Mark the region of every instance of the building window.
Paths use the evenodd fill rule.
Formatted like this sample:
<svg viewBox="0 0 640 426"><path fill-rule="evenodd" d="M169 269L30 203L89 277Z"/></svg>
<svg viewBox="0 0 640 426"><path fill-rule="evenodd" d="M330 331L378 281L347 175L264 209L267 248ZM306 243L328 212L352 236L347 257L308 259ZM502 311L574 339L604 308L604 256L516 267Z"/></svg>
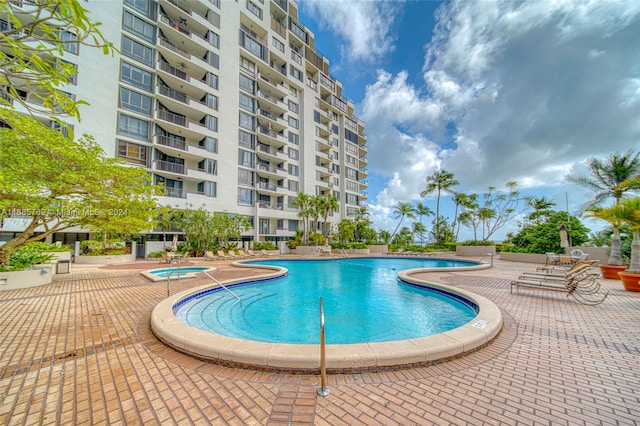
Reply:
<svg viewBox="0 0 640 426"><path fill-rule="evenodd" d="M321 115L319 111L315 110L314 111L314 121L318 123L321 123Z"/></svg>
<svg viewBox="0 0 640 426"><path fill-rule="evenodd" d="M120 105L122 108L130 110L150 116L151 116L151 112L152 98L133 91L123 87L120 87Z"/></svg>
<svg viewBox="0 0 640 426"><path fill-rule="evenodd" d="M149 122L138 118L133 117L123 114L119 114L118 133L124 135L147 141L149 140Z"/></svg>
<svg viewBox="0 0 640 426"><path fill-rule="evenodd" d="M155 37L156 27L153 25L136 16L129 12L125 11L124 13L123 24L124 28L132 33L149 42L152 43L155 41Z"/></svg>
<svg viewBox="0 0 640 426"><path fill-rule="evenodd" d="M274 37L272 39L272 46L284 53L285 51L285 44L281 42L281 41Z"/></svg>
<svg viewBox="0 0 640 426"><path fill-rule="evenodd" d="M254 153L239 149L239 165L251 168L254 168L255 164L254 161Z"/></svg>
<svg viewBox="0 0 640 426"><path fill-rule="evenodd" d="M288 102L288 107L289 111L296 113L296 114L299 113L299 105L296 103L290 100Z"/></svg>
<svg viewBox="0 0 640 426"><path fill-rule="evenodd" d="M206 36L206 40L214 47L219 48L219 35L216 33L212 31L208 31Z"/></svg>
<svg viewBox="0 0 640 426"><path fill-rule="evenodd" d="M62 31L60 34L60 40L62 41L64 50L74 54L78 54L79 50L79 44L78 40L77 35L68 31Z"/></svg>
<svg viewBox="0 0 640 426"><path fill-rule="evenodd" d="M154 51L150 48L139 43L123 35L122 42L121 53L126 56L139 61L149 66L153 66L153 55Z"/></svg>
<svg viewBox="0 0 640 426"><path fill-rule="evenodd" d="M238 184L253 187L254 183L254 172L244 169L238 169Z"/></svg>
<svg viewBox="0 0 640 426"><path fill-rule="evenodd" d="M218 118L214 116L207 115L206 114L200 122L202 124L208 129L213 131L216 132L218 131Z"/></svg>
<svg viewBox="0 0 640 426"><path fill-rule="evenodd" d="M294 144L299 145L299 135L296 134L289 131L288 134L288 138L289 142Z"/></svg>
<svg viewBox="0 0 640 426"><path fill-rule="evenodd" d="M296 98L298 97L298 93L297 89L290 85L289 88L289 95L294 98Z"/></svg>
<svg viewBox="0 0 640 426"><path fill-rule="evenodd" d="M297 220L293 220L289 219L288 222L288 230L291 231L296 231L299 227L299 221Z"/></svg>
<svg viewBox="0 0 640 426"><path fill-rule="evenodd" d="M299 126L299 120L290 116L288 118L288 122L289 126L293 127L297 129Z"/></svg>
<svg viewBox="0 0 640 426"><path fill-rule="evenodd" d="M255 63L243 57L241 57L240 64L241 68L246 71L252 75L255 75Z"/></svg>
<svg viewBox="0 0 640 426"><path fill-rule="evenodd" d="M299 176L299 168L297 165L289 164L288 165L288 173L293 176Z"/></svg>
<svg viewBox="0 0 640 426"><path fill-rule="evenodd" d="M358 205L358 196L353 194L346 194L346 203L349 204L354 205Z"/></svg>
<svg viewBox="0 0 640 426"><path fill-rule="evenodd" d="M251 149L255 149L255 135L243 131L239 131L239 145L246 148Z"/></svg>
<svg viewBox="0 0 640 426"><path fill-rule="evenodd" d="M250 11L259 18L262 19L262 9L257 6L252 2L249 0L247 0L247 9Z"/></svg>
<svg viewBox="0 0 640 426"><path fill-rule="evenodd" d="M253 131L254 131L255 127L255 117L252 116L241 111L240 110L239 119L239 123L240 127Z"/></svg>
<svg viewBox="0 0 640 426"><path fill-rule="evenodd" d="M247 77L242 74L240 74L239 83L241 89L251 94L255 94L255 81Z"/></svg>
<svg viewBox="0 0 640 426"><path fill-rule="evenodd" d="M351 168L346 167L346 176L347 178L357 180L357 178L358 174L356 170Z"/></svg>
<svg viewBox="0 0 640 426"><path fill-rule="evenodd" d="M148 166L148 147L134 143L120 140L118 142L118 157L123 158L128 163L141 165Z"/></svg>
<svg viewBox="0 0 640 426"><path fill-rule="evenodd" d="M294 77L300 81L303 81L303 75L302 71L299 70L291 65L290 66L290 74Z"/></svg>
<svg viewBox="0 0 640 426"><path fill-rule="evenodd" d="M148 18L155 19L155 15L153 7L155 3L148 0L124 0L124 4L132 8L141 13Z"/></svg>
<svg viewBox="0 0 640 426"><path fill-rule="evenodd" d="M57 69L61 72L63 67L72 68L76 72L68 76L68 83L73 85L77 85L77 79L78 75L77 70L77 65L63 60L58 58L56 58L55 63Z"/></svg>
<svg viewBox="0 0 640 426"><path fill-rule="evenodd" d="M288 188L289 190L294 192L298 192L299 188L299 182L294 180L289 180L288 183Z"/></svg>
<svg viewBox="0 0 640 426"><path fill-rule="evenodd" d="M207 72L203 78L202 81L204 81L208 86L217 90L218 89L219 79L217 75L209 72Z"/></svg>
<svg viewBox="0 0 640 426"><path fill-rule="evenodd" d="M198 163L198 170L209 174L216 175L217 175L217 161L213 159L204 159Z"/></svg>
<svg viewBox="0 0 640 426"><path fill-rule="evenodd" d="M296 149L292 148L288 148L288 155L290 159L297 160L299 159L299 151Z"/></svg>
<svg viewBox="0 0 640 426"><path fill-rule="evenodd" d="M209 152L216 153L218 152L218 141L216 138L207 136L199 142L199 146Z"/></svg>
<svg viewBox="0 0 640 426"><path fill-rule="evenodd" d="M253 113L255 112L255 100L251 97L246 94L241 92L240 95L240 107Z"/></svg>
<svg viewBox="0 0 640 426"><path fill-rule="evenodd" d="M238 204L245 205L253 205L253 190L245 188L238 188Z"/></svg>
<svg viewBox="0 0 640 426"><path fill-rule="evenodd" d="M206 181L202 181L204 182L199 182L197 185L197 192L202 195L203 195L210 197L216 197L217 195L217 186L216 182Z"/></svg>
<svg viewBox="0 0 640 426"><path fill-rule="evenodd" d="M150 92L152 91L153 74L149 72L134 66L126 62L122 62L121 67L121 80L132 85Z"/></svg>

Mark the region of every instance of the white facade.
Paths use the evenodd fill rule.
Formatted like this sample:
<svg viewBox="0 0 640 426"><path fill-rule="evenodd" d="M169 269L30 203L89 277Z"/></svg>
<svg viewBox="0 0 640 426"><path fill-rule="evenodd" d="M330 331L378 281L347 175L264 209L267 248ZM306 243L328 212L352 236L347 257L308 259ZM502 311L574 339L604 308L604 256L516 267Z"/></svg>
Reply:
<svg viewBox="0 0 640 426"><path fill-rule="evenodd" d="M337 196L340 208L328 218L332 224L353 214L366 198L366 139L363 122L353 116L353 104L342 97L342 84L330 76L329 61L314 50L314 35L298 21L297 3L290 0L143 0L103 1L92 0L81 4L90 11L91 20L102 22L101 31L121 51L120 55L106 56L97 49L81 46L76 54L66 52L62 59L78 64L76 85L70 85L68 91L91 105L81 107L82 121L73 123L76 135L91 134L109 155L123 158L128 164L144 167L152 174L154 182L163 182L166 191L160 202L171 207L225 211L250 217L254 228L245 235L255 240L280 240L292 237L301 225L292 201L298 192Z"/></svg>

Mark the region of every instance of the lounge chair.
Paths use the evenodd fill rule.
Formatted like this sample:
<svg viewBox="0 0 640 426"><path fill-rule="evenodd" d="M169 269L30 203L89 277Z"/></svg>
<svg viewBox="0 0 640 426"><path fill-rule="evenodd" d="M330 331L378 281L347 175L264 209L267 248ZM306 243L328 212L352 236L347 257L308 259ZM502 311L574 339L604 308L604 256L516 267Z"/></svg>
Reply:
<svg viewBox="0 0 640 426"><path fill-rule="evenodd" d="M263 256L268 257L272 257L275 255L273 255L265 250L266 249L262 249L260 252Z"/></svg>
<svg viewBox="0 0 640 426"><path fill-rule="evenodd" d="M253 251L254 250L248 249L245 251L245 255L249 258L259 257L260 256Z"/></svg>
<svg viewBox="0 0 640 426"><path fill-rule="evenodd" d="M590 271L590 267L594 265L598 261L580 261L568 268L539 268L535 271L524 271L521 276L522 277L530 276L531 277L545 277L550 279L557 278L565 279L582 274L590 274L599 275Z"/></svg>
<svg viewBox="0 0 640 426"><path fill-rule="evenodd" d="M230 259L231 257L229 255L225 254L223 250L217 250L218 257L221 259Z"/></svg>
<svg viewBox="0 0 640 426"><path fill-rule="evenodd" d="M556 291L566 292L566 296L572 296L580 303L588 305L596 305L601 303L607 298L608 292L602 296L597 294L600 288L599 275L589 272L590 264L583 264L569 272L566 275L546 273L532 272L524 273L511 282L511 293L513 293L513 287L516 287L516 292L519 292L520 287L525 287Z"/></svg>
<svg viewBox="0 0 640 426"><path fill-rule="evenodd" d="M213 253L212 251L208 250L206 251L205 252L205 260L212 260L216 259L216 257Z"/></svg>
<svg viewBox="0 0 640 426"><path fill-rule="evenodd" d="M547 252L546 255L545 265L558 265L559 263L559 258L558 254L551 252Z"/></svg>
<svg viewBox="0 0 640 426"><path fill-rule="evenodd" d="M230 250L232 249L228 250L229 255L234 259L243 259L247 257L243 254L245 253L240 254L234 250Z"/></svg>

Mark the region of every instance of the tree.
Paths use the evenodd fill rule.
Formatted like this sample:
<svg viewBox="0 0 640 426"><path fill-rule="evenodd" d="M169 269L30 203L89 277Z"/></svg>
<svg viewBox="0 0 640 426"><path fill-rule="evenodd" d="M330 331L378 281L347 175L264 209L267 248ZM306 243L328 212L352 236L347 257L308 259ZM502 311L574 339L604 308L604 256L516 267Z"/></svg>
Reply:
<svg viewBox="0 0 640 426"><path fill-rule="evenodd" d="M393 209L393 215L395 219L400 218L399 222L392 234L391 238L392 240L401 225L404 218L407 217L415 219L414 210L411 204L407 202L399 202Z"/></svg>
<svg viewBox="0 0 640 426"><path fill-rule="evenodd" d="M581 208L580 214L586 211L589 207L598 205L608 198L614 198L616 205L627 191L640 189L640 182L635 181L640 175L640 153L634 153L630 149L626 153L622 154L618 152L611 154L605 161L599 158L593 157L587 160L587 165L589 174L575 174L565 177L568 181L577 184L593 191L594 197ZM620 185L625 181L627 181L626 185Z"/></svg>
<svg viewBox="0 0 640 426"><path fill-rule="evenodd" d="M436 224L440 223L440 199L442 191L452 193L450 188L459 184L459 182L454 179L454 174L442 169L427 177L427 187L420 194L421 197L425 197L429 194L435 191L437 194L436 209L436 215L435 222ZM436 244L440 245L441 241L436 240Z"/></svg>
<svg viewBox="0 0 640 426"><path fill-rule="evenodd" d="M331 194L324 197L324 201L322 204L322 209L324 229L324 233L325 237L330 237L330 227L328 226L327 219L330 212L334 212L339 209L339 205L338 198Z"/></svg>
<svg viewBox="0 0 640 426"><path fill-rule="evenodd" d="M70 98L60 87L70 82L77 72L74 65L63 60L65 50L76 50L82 45L100 48L104 54L113 54L115 50L112 43L104 39L99 29L100 23L91 21L86 10L78 0L52 0L44 1L20 0L10 1L2 0L0 4L0 15L8 21L0 36L0 95L0 104L11 105L9 99L18 103L32 114L42 113L57 116L67 115L80 119L78 106L87 102ZM30 93L25 100L24 92Z"/></svg>
<svg viewBox="0 0 640 426"><path fill-rule="evenodd" d="M562 224L566 225L572 241L577 245L581 245L589 240L589 230L574 216L569 217L566 212L558 211L553 211L548 214L546 221L528 223L521 228L516 235L509 235L503 244L503 249L511 248L519 252L530 253L545 253L550 252L559 253L564 251L562 250L559 229Z"/></svg>
<svg viewBox="0 0 640 426"><path fill-rule="evenodd" d="M309 232L308 228L309 224L309 219L313 213L312 212L312 205L311 196L305 193L299 192L296 198L292 200L292 205L299 209L298 215L301 219L303 223L303 237L302 241L303 245L308 244L309 238Z"/></svg>
<svg viewBox="0 0 640 426"><path fill-rule="evenodd" d="M531 197L526 199L526 205L533 209L534 211L528 215L527 219L534 222L539 223L542 219L546 217L553 212L551 209L555 206L555 202L543 196L544 197Z"/></svg>
<svg viewBox="0 0 640 426"><path fill-rule="evenodd" d="M482 226L483 242L488 241L493 234L504 226L517 215L517 207L520 200L516 182L508 182L506 185L509 192L496 191L496 187L489 187L488 191L483 194L483 204L478 211Z"/></svg>
<svg viewBox="0 0 640 426"><path fill-rule="evenodd" d="M415 244L416 238L417 237L421 238L420 239L420 244L422 244L423 238L427 230L427 228L420 222L415 222L412 224L412 228L413 240Z"/></svg>
<svg viewBox="0 0 640 426"><path fill-rule="evenodd" d="M419 222L422 226L421 228L422 230L420 234L420 243L422 246L423 242L423 239L422 239L426 230L423 223L422 222L422 217L425 216L430 216L434 214L434 212L427 206L420 202L418 202L415 207L414 212L414 213L418 215L419 221Z"/></svg>
<svg viewBox="0 0 640 426"><path fill-rule="evenodd" d="M104 228L107 220L126 228L127 233L153 228L158 211L155 196L161 194L161 187L151 184L148 172L142 169L122 166L121 160L106 157L105 153L91 137L86 135L76 142L63 136L60 132L44 127L33 118L0 108L0 118L11 128L0 128L0 215L4 218L21 218L26 225L23 231L0 247L0 264L7 265L10 253L30 242L44 239L51 234L74 226Z"/></svg>
<svg viewBox="0 0 640 426"><path fill-rule="evenodd" d="M581 208L580 215L592 207L597 207L608 198L614 198L614 206L618 204L625 193L640 188L640 181L636 181L640 175L640 161L638 152L634 155L632 149L623 154L617 152L611 155L605 160L593 157L587 160L589 175L577 174L567 176L567 180L594 191L594 197ZM622 265L620 245L619 223L612 223L613 229L609 265ZM597 217L597 209L590 212L593 217Z"/></svg>

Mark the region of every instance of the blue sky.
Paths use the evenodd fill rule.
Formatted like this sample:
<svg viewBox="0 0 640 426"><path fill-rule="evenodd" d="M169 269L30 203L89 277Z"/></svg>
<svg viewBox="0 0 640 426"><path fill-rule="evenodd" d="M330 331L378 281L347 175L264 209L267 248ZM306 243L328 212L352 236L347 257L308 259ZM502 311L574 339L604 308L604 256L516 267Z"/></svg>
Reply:
<svg viewBox="0 0 640 426"><path fill-rule="evenodd" d="M634 0L578 1L465 1L461 2L298 0L301 20L315 34L316 48L330 60L332 75L344 84L344 96L355 103L357 116L364 121L369 145L369 208L375 229L393 230L398 222L391 213L397 202L423 202L435 211L435 197L419 198L427 177L440 168L452 172L460 183L454 190L468 193L485 191L489 186L504 189L507 182L516 181L523 195L554 199L557 209L576 211L591 194L564 179L567 174L584 171L584 161L591 157L605 157L616 151L640 150L640 3ZM517 228L517 217L492 239L498 240ZM444 215L452 215L453 204L448 196L440 201ZM598 222L584 221L592 230L602 227ZM470 230L462 230L460 240L473 237Z"/></svg>

